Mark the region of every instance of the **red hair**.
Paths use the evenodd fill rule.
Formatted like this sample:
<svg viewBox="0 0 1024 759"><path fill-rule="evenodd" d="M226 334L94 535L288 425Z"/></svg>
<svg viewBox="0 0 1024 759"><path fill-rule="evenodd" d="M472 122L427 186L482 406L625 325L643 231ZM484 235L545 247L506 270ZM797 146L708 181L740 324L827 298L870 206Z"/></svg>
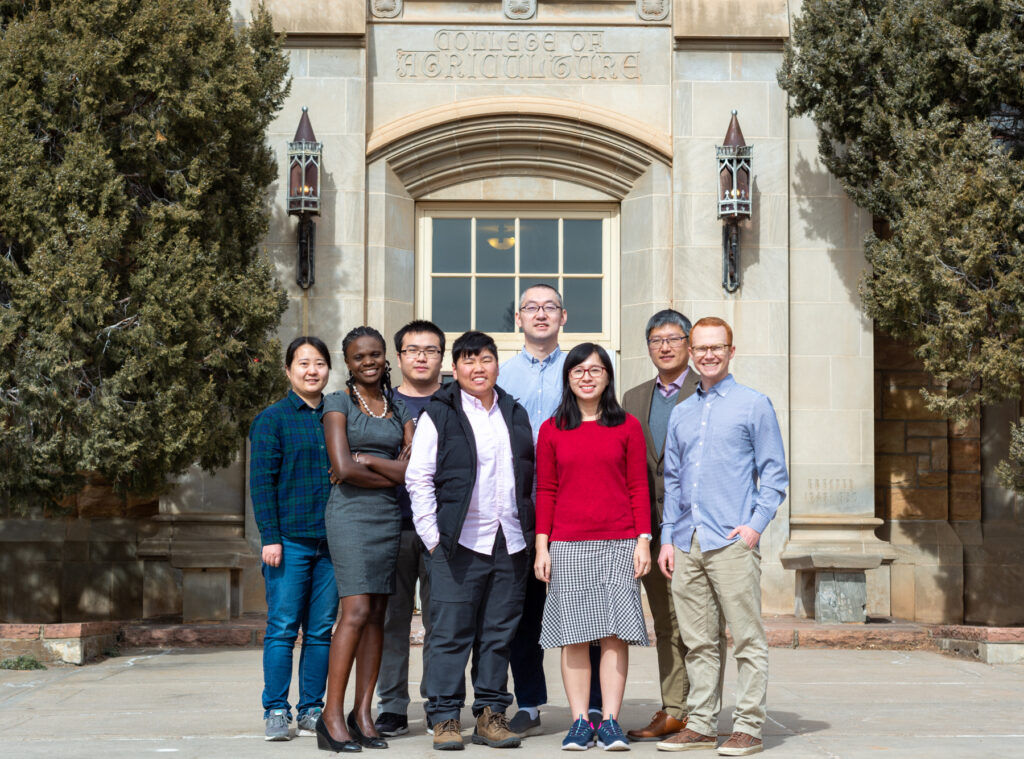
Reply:
<svg viewBox="0 0 1024 759"><path fill-rule="evenodd" d="M712 316L700 318L692 327L691 330L691 344L692 342L692 331L700 327L723 327L726 331L728 343L731 347L733 340L733 332L731 327L727 322L720 318Z"/></svg>

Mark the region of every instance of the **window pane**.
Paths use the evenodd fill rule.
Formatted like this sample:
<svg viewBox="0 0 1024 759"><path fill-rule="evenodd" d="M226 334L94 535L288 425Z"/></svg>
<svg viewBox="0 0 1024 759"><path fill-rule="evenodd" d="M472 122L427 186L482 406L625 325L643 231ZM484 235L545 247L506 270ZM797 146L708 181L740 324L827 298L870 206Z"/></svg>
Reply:
<svg viewBox="0 0 1024 759"><path fill-rule="evenodd" d="M515 307L514 278L477 278L476 283L476 330L488 332L512 332L514 328L514 313Z"/></svg>
<svg viewBox="0 0 1024 759"><path fill-rule="evenodd" d="M602 219L565 219L563 223L563 272L568 273L601 273L602 261Z"/></svg>
<svg viewBox="0 0 1024 759"><path fill-rule="evenodd" d="M471 304L470 291L471 278L434 278L432 282L432 313L431 318L444 332L463 332L471 328L470 317L470 308Z"/></svg>
<svg viewBox="0 0 1024 759"><path fill-rule="evenodd" d="M564 282L564 297L568 318L564 330L571 332L602 332L602 279L570 279L566 278Z"/></svg>
<svg viewBox="0 0 1024 759"><path fill-rule="evenodd" d="M434 272L443 273L469 273L471 264L470 251L470 218L461 219L433 218L432 223L432 266Z"/></svg>
<svg viewBox="0 0 1024 759"><path fill-rule="evenodd" d="M530 273L558 273L558 219L520 219L520 271Z"/></svg>
<svg viewBox="0 0 1024 759"><path fill-rule="evenodd" d="M514 219L477 219L476 244L476 271L482 273L513 273L515 258L515 228Z"/></svg>

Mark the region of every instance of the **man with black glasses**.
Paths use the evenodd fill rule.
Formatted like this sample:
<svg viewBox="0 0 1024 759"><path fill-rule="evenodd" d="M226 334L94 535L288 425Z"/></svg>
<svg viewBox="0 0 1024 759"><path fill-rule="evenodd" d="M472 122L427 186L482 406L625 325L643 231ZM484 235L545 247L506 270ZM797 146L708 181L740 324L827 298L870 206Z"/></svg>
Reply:
<svg viewBox="0 0 1024 759"><path fill-rule="evenodd" d="M424 651L429 644L429 581L423 561L424 548L413 526L410 497L404 486L398 486L397 496L402 515L402 524L399 555L396 571L396 591L389 599L384 626L382 659L377 688L379 703L375 728L379 734L390 737L408 733L408 707L410 702L408 679L410 634L417 580L420 586L421 617L424 628ZM401 328L393 337L403 381L394 391L416 419L440 386L440 375L445 344L445 334L435 323L424 320L414 320Z"/></svg>

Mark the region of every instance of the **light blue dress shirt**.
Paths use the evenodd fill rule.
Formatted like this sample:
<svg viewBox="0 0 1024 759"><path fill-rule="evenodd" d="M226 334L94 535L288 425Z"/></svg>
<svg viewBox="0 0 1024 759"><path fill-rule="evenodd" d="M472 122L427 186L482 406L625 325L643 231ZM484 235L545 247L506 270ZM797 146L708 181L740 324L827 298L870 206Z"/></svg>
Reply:
<svg viewBox="0 0 1024 759"><path fill-rule="evenodd" d="M688 553L695 529L701 550L719 549L741 538L727 538L735 527L746 525L762 534L784 499L789 482L781 433L773 406L767 396L740 384L729 374L706 392L699 385L696 393L675 407L670 417L665 456L665 497L661 537L662 544L673 544Z"/></svg>
<svg viewBox="0 0 1024 759"><path fill-rule="evenodd" d="M553 416L560 402L563 388L562 372L566 354L557 347L553 352L541 360L536 359L524 349L501 365L499 370L498 385L517 400L528 413L535 444L542 423Z"/></svg>

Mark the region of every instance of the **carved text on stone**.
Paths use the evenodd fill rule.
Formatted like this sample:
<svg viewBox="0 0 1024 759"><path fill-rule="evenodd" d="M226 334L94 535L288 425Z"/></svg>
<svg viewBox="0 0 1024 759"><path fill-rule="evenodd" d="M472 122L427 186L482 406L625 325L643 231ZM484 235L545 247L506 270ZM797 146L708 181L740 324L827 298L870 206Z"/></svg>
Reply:
<svg viewBox="0 0 1024 759"><path fill-rule="evenodd" d="M401 79L438 79L527 80L532 79L626 81L640 81L640 51L606 50L604 32L588 30L538 30L502 31L441 29L434 34L432 50L397 50L396 55L396 74Z"/></svg>

